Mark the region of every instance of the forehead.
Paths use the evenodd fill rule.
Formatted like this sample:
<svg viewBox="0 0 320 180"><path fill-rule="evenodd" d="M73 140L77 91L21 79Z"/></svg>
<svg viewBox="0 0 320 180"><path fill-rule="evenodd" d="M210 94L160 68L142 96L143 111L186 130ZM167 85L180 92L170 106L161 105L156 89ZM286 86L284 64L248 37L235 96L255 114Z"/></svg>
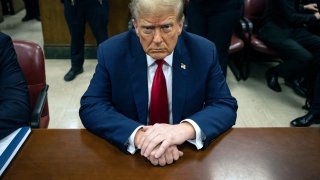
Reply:
<svg viewBox="0 0 320 180"><path fill-rule="evenodd" d="M148 16L142 17L137 21L142 25L156 25L171 24L176 22L177 20L176 16L172 15L173 16L167 15L165 16Z"/></svg>
<svg viewBox="0 0 320 180"><path fill-rule="evenodd" d="M137 18L137 21L148 23L153 23L151 24L158 23L168 21L177 21L178 17L178 12L172 9L166 9L168 10L152 11L148 11L140 12Z"/></svg>

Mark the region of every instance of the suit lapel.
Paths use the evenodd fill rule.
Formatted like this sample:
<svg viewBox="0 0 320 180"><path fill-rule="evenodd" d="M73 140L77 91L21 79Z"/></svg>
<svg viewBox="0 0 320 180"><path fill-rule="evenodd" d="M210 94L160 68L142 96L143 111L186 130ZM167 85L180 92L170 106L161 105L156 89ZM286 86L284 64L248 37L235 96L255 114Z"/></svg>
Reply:
<svg viewBox="0 0 320 180"><path fill-rule="evenodd" d="M139 42L139 40L135 34L136 33L132 33L131 36L130 47L131 53L133 57L129 57L127 63L128 61L128 68L130 72L131 76L131 81L132 89L136 106L137 111L139 120L139 122L143 124L147 124L148 99L148 92L147 71L147 65L146 56Z"/></svg>
<svg viewBox="0 0 320 180"><path fill-rule="evenodd" d="M187 82L189 73L190 63L190 59L185 48L181 38L179 38L177 45L175 49L173 57L172 88L172 108L173 124L176 124L180 122L182 117L182 110L186 99L187 87Z"/></svg>
<svg viewBox="0 0 320 180"><path fill-rule="evenodd" d="M131 82L138 115L140 123L147 124L148 104L148 93L147 70L147 63L146 56L141 46L138 38L132 30L130 45L132 57L129 57L127 62L128 68L131 72ZM182 117L182 111L186 98L187 88L187 84L189 76L190 60L188 53L180 37L174 52L173 58L172 77L172 109L173 123L176 124L180 122Z"/></svg>

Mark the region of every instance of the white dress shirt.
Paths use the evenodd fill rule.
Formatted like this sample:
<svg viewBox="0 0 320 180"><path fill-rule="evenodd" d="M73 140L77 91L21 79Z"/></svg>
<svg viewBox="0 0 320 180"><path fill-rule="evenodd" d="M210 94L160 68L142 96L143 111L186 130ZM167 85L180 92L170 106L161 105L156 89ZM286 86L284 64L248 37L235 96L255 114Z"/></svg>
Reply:
<svg viewBox="0 0 320 180"><path fill-rule="evenodd" d="M173 57L173 53L171 53L171 54L164 58L165 63L164 63L162 68L166 81L168 99L169 109L169 123L171 124L173 123L172 112L172 69ZM148 107L150 106L150 102L151 90L154 76L158 65L157 64L153 58L148 55L146 55L147 59L148 73L147 71L148 77ZM196 138L192 140L187 141L193 144L198 148L196 149L200 149L203 147L202 132L200 128L193 120L189 119L184 120L180 122L188 122L192 125L195 130L196 134ZM135 153L137 149L134 145L134 138L136 134L136 132L143 126L138 126L133 132L129 138L129 144L127 150L129 152L133 154ZM149 125L149 115L147 121Z"/></svg>

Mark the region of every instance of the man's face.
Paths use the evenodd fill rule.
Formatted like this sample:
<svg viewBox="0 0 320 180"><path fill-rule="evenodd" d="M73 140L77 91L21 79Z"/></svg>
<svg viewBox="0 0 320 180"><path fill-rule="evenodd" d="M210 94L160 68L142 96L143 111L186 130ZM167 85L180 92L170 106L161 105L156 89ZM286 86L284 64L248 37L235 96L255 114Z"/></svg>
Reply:
<svg viewBox="0 0 320 180"><path fill-rule="evenodd" d="M150 56L155 59L162 59L172 53L176 45L178 37L181 33L182 29L182 22L178 22L176 12L170 13L161 13L164 15L140 15L140 18L134 21L134 25L138 36L139 36L140 42L145 52Z"/></svg>

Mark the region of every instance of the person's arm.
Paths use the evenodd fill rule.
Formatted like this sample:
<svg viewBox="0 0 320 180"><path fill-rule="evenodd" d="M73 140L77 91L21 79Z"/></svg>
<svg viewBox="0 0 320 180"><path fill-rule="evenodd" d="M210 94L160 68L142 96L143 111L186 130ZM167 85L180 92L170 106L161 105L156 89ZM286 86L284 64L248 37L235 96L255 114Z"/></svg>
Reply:
<svg viewBox="0 0 320 180"><path fill-rule="evenodd" d="M130 154L134 154L137 150L137 136L138 138L141 133L142 133L141 131L143 126L138 126L133 132L130 136L129 139L129 143L127 149L127 150Z"/></svg>
<svg viewBox="0 0 320 180"><path fill-rule="evenodd" d="M200 111L187 118L192 119L200 128L204 137L202 137L204 144L205 149L213 140L224 132L231 128L235 123L237 115L237 109L238 107L236 99L232 97L228 86L221 70L218 60L217 50L214 46L210 51L214 53L209 55L212 59L209 66L209 71L207 76L206 87L206 93L204 103L204 108Z"/></svg>
<svg viewBox="0 0 320 180"><path fill-rule="evenodd" d="M279 7L279 9L278 10L283 12L283 14L291 24L296 25L310 24L314 24L318 19L317 18L314 14L308 14L300 13L295 9L295 5L293 0L273 0L273 3L277 3Z"/></svg>
<svg viewBox="0 0 320 180"><path fill-rule="evenodd" d="M29 99L29 95L26 82L24 76L20 67L18 63L16 54L10 37L0 33L0 136L4 136L13 130L22 126L27 126L30 119L31 111Z"/></svg>
<svg viewBox="0 0 320 180"><path fill-rule="evenodd" d="M190 143L194 145L195 145L198 150L202 148L203 148L204 144L203 142L205 138L203 133L202 132L200 128L193 120L189 119L184 119L186 120L181 121L181 123L187 122L191 124L193 127L195 131L195 138L193 139L186 140Z"/></svg>
<svg viewBox="0 0 320 180"><path fill-rule="evenodd" d="M107 58L110 62L114 55L115 54L110 55L110 47L109 43L107 47L106 44L101 44L98 49L98 62L95 73L93 77L87 90L81 99L81 105L79 113L81 120L83 124L88 130L101 137L107 140L111 143L116 145L120 149L124 152L128 153L127 149L129 144L129 138L133 131L141 124L134 120L129 118L123 114L118 112L117 108L113 107L115 102L112 101L112 94L116 93L112 91L112 86L115 86L115 84L111 84L111 77L109 70L106 65L107 63ZM119 102L123 104L125 102Z"/></svg>

